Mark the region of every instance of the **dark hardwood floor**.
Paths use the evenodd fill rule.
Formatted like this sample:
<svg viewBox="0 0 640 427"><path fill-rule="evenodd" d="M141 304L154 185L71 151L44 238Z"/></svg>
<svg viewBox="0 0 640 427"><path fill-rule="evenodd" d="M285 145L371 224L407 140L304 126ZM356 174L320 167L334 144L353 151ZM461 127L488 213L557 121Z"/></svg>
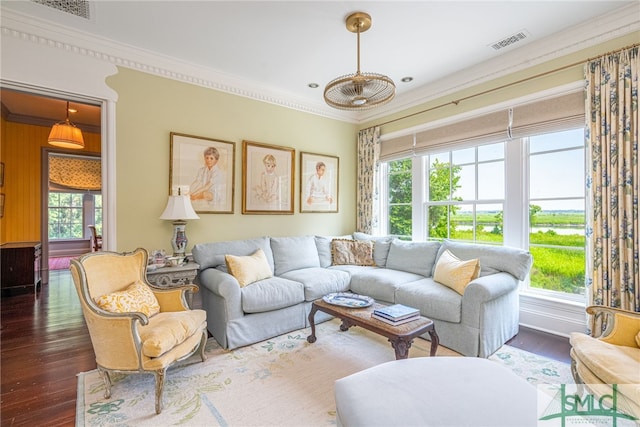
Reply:
<svg viewBox="0 0 640 427"><path fill-rule="evenodd" d="M49 285L43 285L39 294L27 294L2 297L0 309L1 322L0 335L0 359L1 381L0 409L2 426L68 426L75 425L77 374L96 368L93 351L76 292L68 271L52 271ZM512 346L569 363L569 347L568 339L522 327L517 335L508 343ZM200 293L196 293L193 299L193 307L201 307Z"/></svg>

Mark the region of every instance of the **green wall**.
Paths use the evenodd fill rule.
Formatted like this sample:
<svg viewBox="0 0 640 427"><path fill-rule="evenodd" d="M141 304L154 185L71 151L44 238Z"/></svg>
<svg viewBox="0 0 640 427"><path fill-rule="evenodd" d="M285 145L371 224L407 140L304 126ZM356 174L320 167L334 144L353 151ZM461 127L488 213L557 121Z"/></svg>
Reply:
<svg viewBox="0 0 640 427"><path fill-rule="evenodd" d="M306 113L124 68L119 68L118 74L108 78L108 83L119 95L116 110L116 192L117 251L131 250L139 246L151 250L163 248L170 252L170 240L173 228L171 222L158 219L165 207L168 195L170 154L170 132L174 132L235 142L234 214L200 214L200 219L189 221L187 228L188 243L187 252L196 243L247 238L266 235L277 236L312 234L338 235L353 232L355 228L356 125ZM242 215L242 144L243 140L295 148L295 164L294 215ZM339 156L339 213L299 213L300 187L299 163L300 151Z"/></svg>

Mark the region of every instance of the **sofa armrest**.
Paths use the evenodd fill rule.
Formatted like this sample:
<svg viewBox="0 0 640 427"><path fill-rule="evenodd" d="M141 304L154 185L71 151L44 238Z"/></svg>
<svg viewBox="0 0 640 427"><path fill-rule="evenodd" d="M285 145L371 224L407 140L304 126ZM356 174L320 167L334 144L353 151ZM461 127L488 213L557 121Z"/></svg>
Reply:
<svg viewBox="0 0 640 427"><path fill-rule="evenodd" d="M494 274L480 277L470 282L466 288L463 297L463 306L467 304L478 304L492 300L504 295L518 288L518 280L511 274L504 272Z"/></svg>
<svg viewBox="0 0 640 427"><path fill-rule="evenodd" d="M214 299L224 301L225 310L228 319L231 319L244 316L241 305L241 289L239 283L232 275L213 268L208 268L200 271L195 281L201 286L203 293L202 298L206 308L207 300L207 293L212 293L216 298Z"/></svg>

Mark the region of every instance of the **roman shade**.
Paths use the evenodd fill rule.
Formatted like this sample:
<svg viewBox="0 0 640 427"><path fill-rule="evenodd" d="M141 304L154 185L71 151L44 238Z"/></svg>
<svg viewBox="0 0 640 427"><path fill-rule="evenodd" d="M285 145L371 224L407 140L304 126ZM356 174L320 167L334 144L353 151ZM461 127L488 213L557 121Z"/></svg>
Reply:
<svg viewBox="0 0 640 427"><path fill-rule="evenodd" d="M521 138L543 133L560 131L584 126L585 118L584 93L580 91L541 100L504 109L441 126L432 128L382 141L380 159L387 160L405 158L414 154L420 154L430 151L451 149L452 145L459 148L516 138Z"/></svg>
<svg viewBox="0 0 640 427"><path fill-rule="evenodd" d="M52 155L49 159L49 177L50 183L67 189L88 190L94 190L99 191L101 188L101 160L98 158L94 159L82 158L78 157L56 156Z"/></svg>

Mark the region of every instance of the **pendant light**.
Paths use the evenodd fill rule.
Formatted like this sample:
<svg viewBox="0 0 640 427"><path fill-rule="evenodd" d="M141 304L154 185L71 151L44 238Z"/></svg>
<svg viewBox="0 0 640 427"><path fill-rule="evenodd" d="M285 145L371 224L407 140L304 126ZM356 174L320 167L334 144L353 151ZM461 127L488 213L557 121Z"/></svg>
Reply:
<svg viewBox="0 0 640 427"><path fill-rule="evenodd" d="M66 107L67 105L66 120L64 121L53 125L48 138L48 143L51 145L63 148L80 149L84 148L84 141L82 133L80 129L70 122L69 117L69 103L67 100Z"/></svg>

